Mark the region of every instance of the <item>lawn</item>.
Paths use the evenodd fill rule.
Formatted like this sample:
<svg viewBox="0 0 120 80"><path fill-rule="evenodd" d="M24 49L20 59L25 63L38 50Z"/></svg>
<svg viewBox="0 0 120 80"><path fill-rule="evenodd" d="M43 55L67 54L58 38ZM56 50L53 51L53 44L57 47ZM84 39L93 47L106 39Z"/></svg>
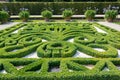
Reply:
<svg viewBox="0 0 120 80"><path fill-rule="evenodd" d="M120 25L120 22L113 22L115 23Z"/></svg>
<svg viewBox="0 0 120 80"><path fill-rule="evenodd" d="M119 70L120 68L120 61L119 57L120 53L120 32L98 24L96 23L78 22L70 23L64 22L66 23L50 22L46 23L33 21L34 22L22 23L21 23L10 28L5 29L0 31L0 63L0 71L1 69L0 78L2 80L8 80L6 79L13 80L97 80L111 80L115 79L118 80L120 72Z"/></svg>
<svg viewBox="0 0 120 80"><path fill-rule="evenodd" d="M79 22L77 23L82 22L90 22L86 19L71 19L71 21L67 21L70 23L71 22L76 22L74 23ZM65 23L68 22L64 20L64 19L52 19L48 22L61 23L65 22ZM46 22L45 20L41 19L40 20L34 19L29 19L28 22L41 22L39 23L43 22L41 23ZM11 22L20 22L22 21L18 19L15 19L11 20ZM90 21L93 22L104 21L104 19L95 19L94 21Z"/></svg>

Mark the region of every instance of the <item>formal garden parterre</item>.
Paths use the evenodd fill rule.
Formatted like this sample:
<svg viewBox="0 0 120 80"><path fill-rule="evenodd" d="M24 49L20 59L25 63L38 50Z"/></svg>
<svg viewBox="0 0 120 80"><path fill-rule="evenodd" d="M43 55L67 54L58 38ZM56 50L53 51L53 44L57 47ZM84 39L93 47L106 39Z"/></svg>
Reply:
<svg viewBox="0 0 120 80"><path fill-rule="evenodd" d="M119 24L120 3L119 0L61 0L5 0L10 2L0 2L0 28L4 30L0 30L0 80L120 80L120 38L119 25L114 24L111 22L118 21ZM18 20L19 17L22 20L12 27L4 29L1 27L7 27ZM104 17L107 22L104 26L100 23L105 23L97 21L103 21ZM101 17L97 17L99 13ZM40 20L44 18L45 21ZM65 20L59 20L63 18ZM87 18L85 20L81 18ZM111 1L107 3L106 1ZM30 2L35 1L37 2Z"/></svg>
<svg viewBox="0 0 120 80"><path fill-rule="evenodd" d="M0 71L1 69L0 78L2 80L119 80L120 76L119 66L120 64L119 54L120 44L120 32L98 24L96 23L51 23L47 22L49 23L21 23L10 28L5 29L0 31ZM84 57L86 56L79 55L77 55L82 53L90 57L86 58ZM99 31L99 30L103 30L104 32Z"/></svg>

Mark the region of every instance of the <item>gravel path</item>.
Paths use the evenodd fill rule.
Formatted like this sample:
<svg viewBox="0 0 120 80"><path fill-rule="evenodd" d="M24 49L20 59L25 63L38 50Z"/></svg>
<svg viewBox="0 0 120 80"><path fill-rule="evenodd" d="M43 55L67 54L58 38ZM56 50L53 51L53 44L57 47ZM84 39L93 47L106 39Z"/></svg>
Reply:
<svg viewBox="0 0 120 80"><path fill-rule="evenodd" d="M9 22L5 24L0 24L0 30L2 30L6 28L11 27L17 24L19 24L19 22Z"/></svg>
<svg viewBox="0 0 120 80"><path fill-rule="evenodd" d="M85 15L73 15L72 18L81 18L79 17L85 18ZM30 18L42 18L42 16L40 15L30 15ZM53 15L52 18L63 18L63 16L61 15ZM104 15L95 15L95 17L100 18L104 18ZM12 15L11 18L19 18L19 16L17 15ZM118 15L117 18L120 18L120 15Z"/></svg>
<svg viewBox="0 0 120 80"><path fill-rule="evenodd" d="M100 24L110 28L114 29L118 31L120 31L120 25L114 23L106 22L97 22Z"/></svg>

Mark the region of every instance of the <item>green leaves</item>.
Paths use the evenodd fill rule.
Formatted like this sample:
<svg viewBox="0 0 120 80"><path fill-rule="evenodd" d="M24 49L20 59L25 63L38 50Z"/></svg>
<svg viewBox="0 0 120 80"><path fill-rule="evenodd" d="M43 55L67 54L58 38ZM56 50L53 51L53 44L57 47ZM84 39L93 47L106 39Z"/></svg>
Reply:
<svg viewBox="0 0 120 80"><path fill-rule="evenodd" d="M68 18L72 16L73 15L73 11L71 10L67 10L67 9L63 11L62 14L64 18Z"/></svg>
<svg viewBox="0 0 120 80"><path fill-rule="evenodd" d="M25 24L20 24L0 31L0 72L0 80L109 80L116 80L120 78L120 70L119 72L120 59L115 57L117 57L118 56L118 52L116 48L120 49L120 39L119 32L101 25L94 23L29 23ZM78 50L85 53L84 54L90 55L93 57L91 58L70 58L75 55L77 50ZM36 54L40 57L39 59L33 58L28 59L24 57L32 53L30 52L34 52L36 51L38 52L34 54ZM97 27L107 32L107 34L98 32L95 28L96 27ZM104 51L100 51L93 48L98 48L103 50ZM11 33L16 30L18 30L19 31L15 33ZM6 74L2 73L6 71L7 72Z"/></svg>
<svg viewBox="0 0 120 80"><path fill-rule="evenodd" d="M3 23L7 22L9 17L9 16L8 12L4 11L0 11L0 22Z"/></svg>
<svg viewBox="0 0 120 80"><path fill-rule="evenodd" d="M53 15L51 11L47 10L46 10L42 12L41 11L41 15L45 18L49 18L48 19L52 17L52 15Z"/></svg>
<svg viewBox="0 0 120 80"><path fill-rule="evenodd" d="M61 41L57 41L55 42L49 42L45 43L38 47L37 51L37 55L40 57L47 57L51 58L54 57L52 58L57 57L71 57L76 53L76 49L77 49L74 45L68 42Z"/></svg>
<svg viewBox="0 0 120 80"><path fill-rule="evenodd" d="M27 21L30 15L31 14L27 11L21 11L19 14L20 18L24 21Z"/></svg>
<svg viewBox="0 0 120 80"><path fill-rule="evenodd" d="M60 80L65 80L67 79L72 80L76 79L87 80L87 79L94 80L92 79L97 80L99 77L99 80L107 80L108 78L112 80L116 80L116 75L118 79L120 71L117 67L118 64L119 66L120 64L120 59L115 59L111 58L107 59L103 58L104 59L94 58L90 59L89 57L88 59L82 58L56 58L50 59L46 58L38 59L21 59L15 58L17 59L1 59L0 62L0 71L3 70L7 71L6 72L4 75L4 73L0 73L1 76L0 79L4 80L8 79L17 80L15 79L26 80L31 80L29 79L36 80L51 80L55 79ZM58 72L51 72L51 70L49 70L53 68L59 68L60 71ZM92 64L93 66L93 68L89 69L87 66L91 67ZM21 66L23 67L18 67ZM115 65L113 64L117 64Z"/></svg>
<svg viewBox="0 0 120 80"><path fill-rule="evenodd" d="M95 10L87 10L84 14L88 20L92 20L95 16L96 12Z"/></svg>
<svg viewBox="0 0 120 80"><path fill-rule="evenodd" d="M105 13L105 19L107 19L109 21L113 21L116 17L118 15L118 11L116 10L107 10Z"/></svg>

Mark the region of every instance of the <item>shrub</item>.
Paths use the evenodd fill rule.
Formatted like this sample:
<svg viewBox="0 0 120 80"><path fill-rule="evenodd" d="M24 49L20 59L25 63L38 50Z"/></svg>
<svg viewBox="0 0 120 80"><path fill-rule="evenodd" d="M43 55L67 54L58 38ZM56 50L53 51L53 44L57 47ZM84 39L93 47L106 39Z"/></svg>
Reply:
<svg viewBox="0 0 120 80"><path fill-rule="evenodd" d="M40 57L71 57L72 56L76 53L76 49L77 49L74 45L68 42L60 41L62 42L49 42L40 46L41 47L38 47L37 51L37 55Z"/></svg>
<svg viewBox="0 0 120 80"><path fill-rule="evenodd" d="M118 57L118 53L117 49L113 48L110 44L114 43L117 44L119 43L119 35L120 33L104 26L99 25L96 23L29 23L25 24L20 24L0 31L0 45L3 44L0 48L0 70L2 71L4 70L8 73L5 73L5 74L1 72L0 76L0 80L119 80L120 76L119 66L120 64L120 59L116 58ZM41 58L35 59L37 58L23 58L24 56L31 55L31 53L36 51L37 48L37 55ZM109 34L100 33L96 31L94 31L94 26L95 26L106 31ZM83 54L87 54L92 56L95 57L101 57L99 58L83 58L81 51L82 52L84 52ZM93 49L95 48L99 48L104 50L106 51L101 52ZM74 37L74 42L66 42L70 39L73 39ZM42 42L41 38L47 40L47 42ZM12 33L12 32L17 30L18 28L18 33ZM69 58L73 56L78 57L80 58ZM77 52L77 56L76 55L76 52L79 48L79 52ZM67 58L62 58L64 57L69 57ZM57 70L56 72L52 70ZM104 69L108 68L108 70ZM91 33L94 32L96 33ZM107 40L108 42L105 41ZM4 58L6 59L1 59Z"/></svg>
<svg viewBox="0 0 120 80"><path fill-rule="evenodd" d="M81 44L77 44L79 43L75 44L78 48L79 51L80 49L80 51L92 56L104 58L102 57L106 58L111 57L117 57L118 53L116 49L115 48L108 45L106 45L100 44L102 45L98 44L89 44L88 46ZM101 52L93 49L94 48L101 48L105 50L106 51Z"/></svg>
<svg viewBox="0 0 120 80"><path fill-rule="evenodd" d="M65 21L69 21L72 15L73 15L73 11L71 10L64 10L62 13L63 17L67 20Z"/></svg>
<svg viewBox="0 0 120 80"><path fill-rule="evenodd" d="M106 11L105 15L105 19L109 22L113 22L113 21L116 17L118 14L117 10L110 10Z"/></svg>
<svg viewBox="0 0 120 80"><path fill-rule="evenodd" d="M4 11L0 11L0 22L2 23L6 23L8 20L9 16L8 12Z"/></svg>
<svg viewBox="0 0 120 80"><path fill-rule="evenodd" d="M36 2L64 2L62 1L67 2L84 2L84 0L10 0L8 1L12 2L16 2L14 1L23 2L30 2L31 1L31 2L35 1ZM86 1L101 2L116 2L117 0L85 0ZM120 1L120 0L118 0L119 1Z"/></svg>
<svg viewBox="0 0 120 80"><path fill-rule="evenodd" d="M85 13L85 15L88 20L88 21L92 21L95 16L96 12L95 10L87 10Z"/></svg>
<svg viewBox="0 0 120 80"><path fill-rule="evenodd" d="M49 18L51 18L53 14L52 13L51 11L47 10L43 11L42 10L41 15L46 19L44 20L49 21Z"/></svg>
<svg viewBox="0 0 120 80"><path fill-rule="evenodd" d="M91 36L87 35L83 34L85 35L80 35L79 37L75 37L74 39L74 43L75 42L87 45L88 44L93 43L95 40L95 38ZM86 39L88 40L85 40Z"/></svg>
<svg viewBox="0 0 120 80"><path fill-rule="evenodd" d="M71 2L67 3L63 2L57 3L59 2L49 2L51 3L47 2L33 2L35 3L31 2L26 2L22 3L18 2L12 3L13 2L9 3L0 3L0 10L6 6L10 12L12 14L17 15L19 12L20 8L24 8L22 7L28 8L31 14L34 15L39 15L41 11L42 12L44 7L44 9L48 9L48 7L53 10L54 10L53 14L58 15L62 14L61 13L61 10L65 8L66 9L70 8L71 5L73 9L71 9L75 12L73 13L77 15L82 14L84 14L84 10L88 7L91 7L91 9L95 9L93 8L95 7L99 9L97 12L99 14L104 14L103 11L103 9L108 7L109 5L113 6L120 7L120 3L116 2L112 3L113 2L104 2L106 3L102 2L93 2L95 3L91 2L73 2L75 3Z"/></svg>
<svg viewBox="0 0 120 80"><path fill-rule="evenodd" d="M21 11L19 14L20 18L24 21L22 22L26 22L28 19L30 15L31 14L27 11Z"/></svg>

